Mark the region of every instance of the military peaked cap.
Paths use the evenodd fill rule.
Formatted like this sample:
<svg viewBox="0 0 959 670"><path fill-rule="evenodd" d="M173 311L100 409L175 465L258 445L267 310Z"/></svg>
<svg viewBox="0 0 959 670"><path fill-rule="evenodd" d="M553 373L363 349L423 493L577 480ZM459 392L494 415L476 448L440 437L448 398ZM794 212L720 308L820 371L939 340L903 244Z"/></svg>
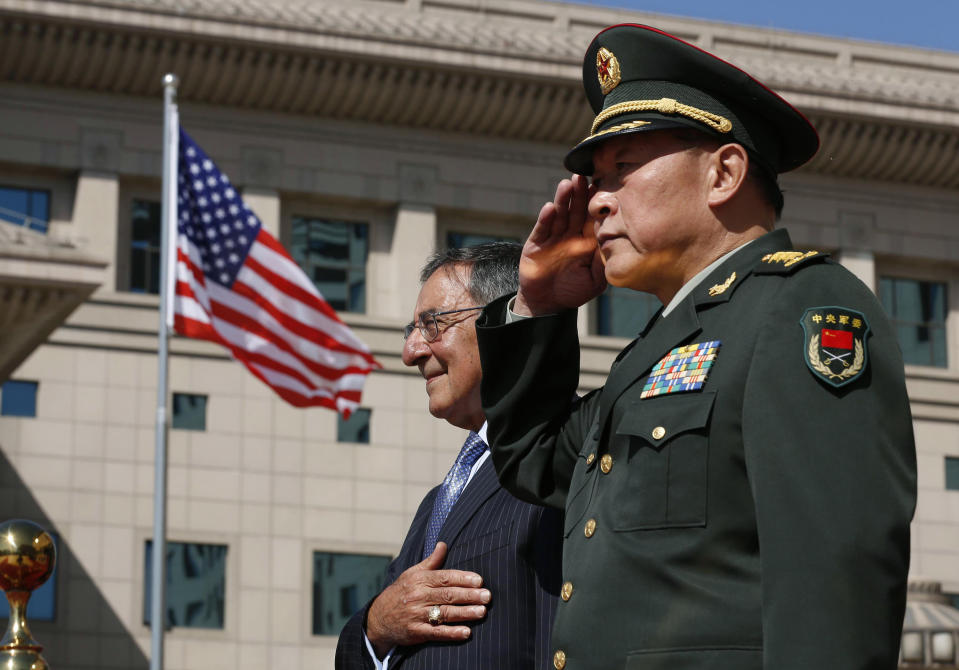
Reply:
<svg viewBox="0 0 959 670"><path fill-rule="evenodd" d="M594 38L585 55L583 67L583 80L589 102L596 116L588 136L567 153L565 164L571 172L587 175L592 173L592 153L599 143L617 135L680 127L694 128L722 142L734 142L743 145L753 158L774 175L799 167L815 154L819 146L819 138L814 128L804 116L781 97L739 68L687 42L649 26L634 24L620 24L605 29Z"/></svg>

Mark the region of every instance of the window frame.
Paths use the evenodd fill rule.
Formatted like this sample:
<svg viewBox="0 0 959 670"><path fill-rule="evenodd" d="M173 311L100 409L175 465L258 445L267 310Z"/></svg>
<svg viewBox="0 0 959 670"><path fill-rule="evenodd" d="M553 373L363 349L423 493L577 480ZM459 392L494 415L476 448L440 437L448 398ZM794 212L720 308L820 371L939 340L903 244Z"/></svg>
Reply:
<svg viewBox="0 0 959 670"><path fill-rule="evenodd" d="M367 256L364 270L365 276L365 304L363 312L337 311L340 316L347 319L374 315L383 311L378 301L380 289L380 276L388 274L385 259L389 258L394 219L393 212L385 206L377 206L367 202L351 202L332 200L319 200L302 197L280 197L280 227L278 239L288 253L292 248L293 219L299 217L367 224Z"/></svg>
<svg viewBox="0 0 959 670"><path fill-rule="evenodd" d="M636 337L643 326L641 325L634 333L627 335L605 334L599 332L600 308L600 296L598 296L588 303L588 311L587 322L588 334L593 337L608 339L617 339L626 341L630 341ZM657 297L651 294L647 294L651 300L655 300L659 302ZM604 289L603 296L609 288Z"/></svg>
<svg viewBox="0 0 959 670"><path fill-rule="evenodd" d="M224 592L224 624L222 628L198 628L179 626L165 629L167 635L186 639L209 640L235 639L238 632L238 613L240 592L237 553L239 549L236 536L228 536L221 533L202 532L204 533L179 532L175 535L166 537L166 543L222 545L227 547L227 556L224 572L225 585ZM137 623L146 630L151 626L145 622L146 602L146 588L152 588L152 572L143 574L144 582L139 589L134 588ZM146 567L146 548L154 539L152 534L140 533L138 539L143 552L139 566Z"/></svg>
<svg viewBox="0 0 959 670"><path fill-rule="evenodd" d="M24 191L42 193L46 194L47 200L47 217L44 228L42 231L25 224L27 218L35 218L23 213L24 219L24 223L18 223L9 221L2 219L3 223L8 223L46 236L50 233L53 208L53 192L51 188L47 188L11 183L0 177L0 189L20 190Z"/></svg>
<svg viewBox="0 0 959 670"><path fill-rule="evenodd" d="M115 284L117 292L135 296L149 297L156 301L160 295L147 292L132 291L131 287L133 272L132 264L133 222L133 209L135 200L139 200L162 203L162 196L160 184L135 182L131 184L121 182L118 207L118 217L116 234L115 271Z"/></svg>
<svg viewBox="0 0 959 670"><path fill-rule="evenodd" d="M0 185L10 188L17 188L46 191L49 193L49 209L46 236L57 239L73 239L76 235L73 223L73 215L77 186L77 177L75 171L65 172L43 168L39 169L25 168L14 171L8 166L0 169Z"/></svg>
<svg viewBox="0 0 959 670"><path fill-rule="evenodd" d="M18 419L38 418L40 381L36 380L25 379L9 378L0 385L0 416ZM2 388L9 383L32 384L34 390L32 402L33 402L33 414L23 414L7 413L3 412L3 406L6 401L5 396L8 391L5 394Z"/></svg>
<svg viewBox="0 0 959 670"><path fill-rule="evenodd" d="M365 547L348 548L309 547L307 557L307 582L309 586L309 598L306 598L306 606L305 627L308 638L314 642L335 639L339 632L333 633L315 633L314 620L316 593L315 571L316 559L317 554L329 554L378 558L384 559L384 566L381 575L384 579L379 592L386 586L385 579L386 573L389 566L395 558L395 554L373 550L368 552ZM359 606L361 609L368 599L359 597Z"/></svg>
<svg viewBox="0 0 959 670"><path fill-rule="evenodd" d="M448 211L437 213L436 239L434 241L434 249L447 249L449 234L479 235L486 237L498 237L515 239L520 245L525 242L531 229L531 223L527 218L519 219L507 217L480 216L474 212L464 213Z"/></svg>
<svg viewBox="0 0 959 670"><path fill-rule="evenodd" d="M930 363L917 363L905 361L906 365L919 367L931 370L955 370L957 363L955 359L959 357L952 355L952 349L953 329L950 316L954 310L953 306L957 300L956 291L959 287L959 283L953 277L951 272L946 276L932 272L927 268L911 268L900 265L889 264L889 267L877 264L876 273L876 296L881 305L883 300L881 287L884 279L943 284L945 291L945 297L943 329L945 348L945 365L941 366ZM894 331L897 324L902 322L890 314L886 314Z"/></svg>
<svg viewBox="0 0 959 670"><path fill-rule="evenodd" d="M372 428L373 408L369 407L358 407L353 412L351 416L351 420L361 412L367 413L368 418L367 427L367 441L358 441L342 440L340 437L341 426L345 423L341 414L337 413L336 426L336 431L335 440L337 444L368 445L372 443Z"/></svg>
<svg viewBox="0 0 959 670"><path fill-rule="evenodd" d="M204 393L197 393L182 391L172 391L170 397L170 429L187 431L195 433L200 432L204 433L209 432L208 427L208 421L210 394ZM203 428L194 428L174 425L175 417L175 400L176 396L181 396L195 398L204 398L203 415Z"/></svg>
<svg viewBox="0 0 959 670"><path fill-rule="evenodd" d="M944 456L944 478L943 482L945 491L954 491L959 492L959 456L952 456L948 454ZM950 487L950 479L949 474L951 469L954 473L954 487Z"/></svg>

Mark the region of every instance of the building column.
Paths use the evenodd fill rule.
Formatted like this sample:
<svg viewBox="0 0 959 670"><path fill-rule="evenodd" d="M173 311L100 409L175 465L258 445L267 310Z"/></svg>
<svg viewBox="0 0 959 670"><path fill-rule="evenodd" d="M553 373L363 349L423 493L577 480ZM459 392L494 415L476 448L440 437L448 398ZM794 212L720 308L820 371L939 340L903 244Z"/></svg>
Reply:
<svg viewBox="0 0 959 670"><path fill-rule="evenodd" d="M410 319L419 291L419 273L428 256L434 251L437 238L438 222L435 208L429 205L401 202L397 207L390 248L386 258L386 272L379 281L381 299L377 300L372 313L378 316Z"/></svg>
<svg viewBox="0 0 959 670"><path fill-rule="evenodd" d="M877 293L877 281L875 265L875 257L872 251L856 249L842 249L838 254L838 261L864 283L874 294Z"/></svg>
<svg viewBox="0 0 959 670"><path fill-rule="evenodd" d="M875 248L875 230L876 226L875 213L871 211L850 211L839 212L840 249L837 255L840 263L860 279L875 295L878 287L873 249Z"/></svg>
<svg viewBox="0 0 959 670"><path fill-rule="evenodd" d="M242 196L243 200L257 216L266 230L278 240L280 239L281 200L277 189L254 187L250 186L243 189Z"/></svg>
<svg viewBox="0 0 959 670"><path fill-rule="evenodd" d="M105 270L107 279L102 288L111 291L118 290L117 264L118 256L118 233L120 225L119 181L117 174L84 169L80 173L77 181L72 220L72 224L76 239L84 250L88 250L107 260L109 264Z"/></svg>

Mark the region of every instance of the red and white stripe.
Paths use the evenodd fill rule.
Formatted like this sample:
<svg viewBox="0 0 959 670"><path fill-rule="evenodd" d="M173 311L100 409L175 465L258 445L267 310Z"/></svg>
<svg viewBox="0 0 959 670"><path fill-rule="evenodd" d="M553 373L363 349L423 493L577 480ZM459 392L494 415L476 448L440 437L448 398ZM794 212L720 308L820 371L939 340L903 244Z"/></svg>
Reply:
<svg viewBox="0 0 959 670"><path fill-rule="evenodd" d="M224 346L255 375L291 404L298 407L323 406L335 409L346 416L359 405L363 385L369 372L380 367L367 348L338 317L297 264L268 232L261 228L232 287L205 280L198 251L185 235L178 235L174 311L174 325L176 332L189 337L209 340Z"/></svg>

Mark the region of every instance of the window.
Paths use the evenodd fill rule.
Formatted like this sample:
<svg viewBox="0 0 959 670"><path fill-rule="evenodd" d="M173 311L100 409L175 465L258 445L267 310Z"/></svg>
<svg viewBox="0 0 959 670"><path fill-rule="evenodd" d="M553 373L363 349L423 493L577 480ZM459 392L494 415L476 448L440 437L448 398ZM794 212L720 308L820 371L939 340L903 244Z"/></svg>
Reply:
<svg viewBox="0 0 959 670"><path fill-rule="evenodd" d="M294 216L292 222L290 253L334 310L360 313L365 312L365 295L366 265L369 245L367 224Z"/></svg>
<svg viewBox="0 0 959 670"><path fill-rule="evenodd" d="M945 485L947 490L954 490L959 491L959 457L951 457L947 456L945 459Z"/></svg>
<svg viewBox="0 0 959 670"><path fill-rule="evenodd" d="M337 441L367 444L370 442L370 429L371 409L358 408L351 413L350 419L343 419L342 415L338 414L337 421Z"/></svg>
<svg viewBox="0 0 959 670"><path fill-rule="evenodd" d="M158 294L161 257L161 206L159 202L134 199L132 203L131 225L130 292Z"/></svg>
<svg viewBox="0 0 959 670"><path fill-rule="evenodd" d="M348 619L367 602L383 589L385 573L391 559L386 556L313 552L313 605L312 630L314 635L338 635Z"/></svg>
<svg viewBox="0 0 959 670"><path fill-rule="evenodd" d="M17 380L9 380L0 387L0 415L7 416L36 417L36 401L38 386L38 382Z"/></svg>
<svg viewBox="0 0 959 670"><path fill-rule="evenodd" d="M55 563L53 572L43 584L32 592L27 607L27 621L54 621L56 613L56 583L58 567ZM9 604L6 597L0 597L0 619L9 619ZM59 547L57 534L50 532L55 548Z"/></svg>
<svg viewBox="0 0 959 670"><path fill-rule="evenodd" d="M596 317L596 334L633 338L642 330L661 305L658 299L653 295L615 286L608 286L605 292L597 298Z"/></svg>
<svg viewBox="0 0 959 670"><path fill-rule="evenodd" d="M447 244L448 248L459 248L471 246L489 242L520 242L518 238L456 232L449 232L447 235Z"/></svg>
<svg viewBox="0 0 959 670"><path fill-rule="evenodd" d="M49 218L49 204L50 196L48 191L35 189L0 186L0 219L41 233L47 233Z"/></svg>
<svg viewBox="0 0 959 670"><path fill-rule="evenodd" d="M943 283L900 278L881 277L879 291L882 304L895 327L905 363L910 364L943 367L947 367L945 318L947 312L946 287Z"/></svg>
<svg viewBox="0 0 959 670"><path fill-rule="evenodd" d="M167 542L166 547L166 626L222 629L224 625L225 572L226 567L227 545L222 545ZM151 625L152 581L152 540L145 541L144 601L143 621L145 625Z"/></svg>
<svg viewBox="0 0 959 670"><path fill-rule="evenodd" d="M202 431L206 430L206 413L207 395L173 393L172 427L176 429Z"/></svg>

